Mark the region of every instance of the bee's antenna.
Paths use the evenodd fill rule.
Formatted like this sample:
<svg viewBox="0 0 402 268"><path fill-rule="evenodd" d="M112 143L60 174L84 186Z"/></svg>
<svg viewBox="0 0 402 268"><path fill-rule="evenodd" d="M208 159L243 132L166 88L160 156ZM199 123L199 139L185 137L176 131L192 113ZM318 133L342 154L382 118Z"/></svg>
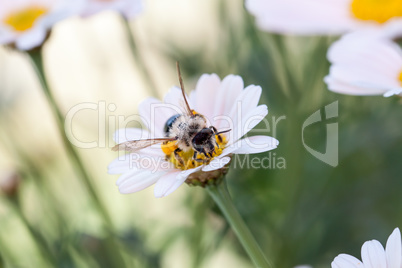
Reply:
<svg viewBox="0 0 402 268"><path fill-rule="evenodd" d="M229 130L226 130L215 133L215 135L220 135L218 134L226 133L230 131L231 131L231 129L227 129Z"/></svg>
<svg viewBox="0 0 402 268"><path fill-rule="evenodd" d="M193 115L192 111L187 101L185 94L183 82L180 70L179 63L177 60L176 64L179 80L180 85L183 96L186 106L188 114L191 116Z"/></svg>

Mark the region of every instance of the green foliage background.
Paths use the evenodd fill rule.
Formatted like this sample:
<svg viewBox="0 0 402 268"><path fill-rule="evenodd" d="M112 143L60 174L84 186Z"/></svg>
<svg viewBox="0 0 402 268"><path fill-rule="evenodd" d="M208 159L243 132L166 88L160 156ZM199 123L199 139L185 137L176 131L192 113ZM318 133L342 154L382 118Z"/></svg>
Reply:
<svg viewBox="0 0 402 268"><path fill-rule="evenodd" d="M377 238L383 245L395 227L401 227L402 217L402 167L401 102L396 98L345 96L328 91L323 79L328 72L329 64L326 59L326 50L337 37L307 37L281 36L260 31L255 25L253 17L244 9L242 1L221 1L209 5L209 17L200 17L195 20L212 20L204 27L215 32L215 39L188 46L186 35L144 37L147 33L135 19L131 24L137 46L134 62L139 79L145 80L142 70L147 68L160 96L166 92L171 84L161 84L158 73L148 66L168 66L167 80L176 83L174 68L176 60L180 61L187 89L194 88L197 78L204 73L216 73L222 78L231 73L240 75L246 84L262 85L263 95L260 102L269 105L268 121L285 116L277 125L276 137L280 142L279 148L271 152L251 156L261 158L268 157L285 159L286 168L261 169L233 167L228 173L227 182L236 206L265 252L274 260L276 267L291 267L302 264L309 264L315 267L328 267L337 254L346 253L359 257L362 242ZM119 195L114 185L115 178L106 173L106 165L115 155L106 148L80 151L92 175L93 183L113 219L114 231L109 233L91 200L72 170L44 101L34 102L21 101L28 90L18 87L18 80L28 76L35 83L25 57L19 53L1 49L0 110L1 166L10 166L22 176L17 196L10 198L3 194L0 200L0 267L251 267L251 263L219 211L202 188L182 186L179 191L166 198L155 200L151 189L127 196ZM339 103L339 117L311 125L305 132L306 144L324 153L326 141L326 124L338 122L339 126L339 165L334 168L320 161L307 152L302 143L302 124L312 113L335 101ZM136 107L125 94L114 94L114 84L110 82L107 88L92 99L80 91L70 89L75 101L66 103L62 92L58 94L61 107L66 111L77 103L96 99L131 107L116 111L127 115L136 113ZM108 73L109 64L118 58L102 57L104 48L93 40L89 43L99 52L96 57L87 50L88 64ZM48 53L73 53L83 36L71 41L71 50L56 52L51 39L58 39L68 27L57 29L49 42ZM131 57L124 32L114 42ZM10 62L17 57L24 69L10 76ZM107 18L97 18L121 27L120 17L109 14ZM51 70L58 67L48 63L49 76L54 88L61 88ZM91 123L81 123L80 128L85 134L98 131ZM32 118L31 112L39 108L45 111L38 117ZM255 130L252 134L274 135L271 131ZM30 134L32 126L24 123L34 121L35 135ZM146 57L156 55L151 64ZM149 7L154 8L158 1L150 2ZM109 128L109 141L114 130ZM74 80L74 74L64 74ZM150 91L144 95L155 94Z"/></svg>

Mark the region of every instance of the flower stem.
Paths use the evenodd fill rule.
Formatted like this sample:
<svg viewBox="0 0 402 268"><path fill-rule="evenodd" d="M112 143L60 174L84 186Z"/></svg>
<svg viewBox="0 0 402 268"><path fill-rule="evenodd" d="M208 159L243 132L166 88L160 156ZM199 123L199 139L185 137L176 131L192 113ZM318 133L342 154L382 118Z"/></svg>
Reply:
<svg viewBox="0 0 402 268"><path fill-rule="evenodd" d="M31 51L28 53L31 59L43 90L50 106L52 111L57 119L56 121L59 132L65 147L69 155L75 170L82 179L87 189L99 211L102 215L109 226L111 221L105 208L102 204L99 197L96 192L91 182L89 175L83 165L79 155L75 148L72 145L65 134L64 127L64 117L58 106L52 93L49 87L45 76L42 58L42 54L41 49L37 49L39 50Z"/></svg>
<svg viewBox="0 0 402 268"><path fill-rule="evenodd" d="M31 224L23 213L21 208L17 197L14 197L9 199L10 203L10 205L27 229L36 244L37 247L44 261L47 263L48 267L54 267L58 265L57 261L51 249L48 244L44 238Z"/></svg>
<svg viewBox="0 0 402 268"><path fill-rule="evenodd" d="M139 50L134 38L129 22L124 16L122 16L123 24L124 31L128 39L129 44L131 52L135 62L136 62L138 67L142 73L142 75L145 79L148 85L148 88L150 92L154 97L158 97L158 94L156 85L149 72L146 64L142 56L142 54Z"/></svg>
<svg viewBox="0 0 402 268"><path fill-rule="evenodd" d="M93 202L93 203L103 219L108 236L108 243L111 249L111 252L115 251L116 254L112 257L116 263L116 265L119 264L119 267L124 267L124 260L120 255L116 239L114 237L114 229L112 221L106 209L92 184L90 177L85 168L77 151L70 142L65 134L64 125L64 117L56 102L56 101L51 91L46 78L43 64L42 47L28 52L44 93L52 111L56 119L56 123L65 148L73 165L74 170L81 179L85 186Z"/></svg>
<svg viewBox="0 0 402 268"><path fill-rule="evenodd" d="M272 264L267 260L258 244L238 212L234 205L232 201L225 182L224 180L216 185L210 185L206 187L208 192L219 207L234 231L241 243L243 247L253 262L256 267L261 268L273 268Z"/></svg>

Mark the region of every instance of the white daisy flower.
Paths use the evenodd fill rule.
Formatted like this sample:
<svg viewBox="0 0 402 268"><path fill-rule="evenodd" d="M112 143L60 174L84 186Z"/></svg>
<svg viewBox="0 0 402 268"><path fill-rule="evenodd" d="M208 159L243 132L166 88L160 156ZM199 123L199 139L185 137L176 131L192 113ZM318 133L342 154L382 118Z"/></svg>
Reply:
<svg viewBox="0 0 402 268"><path fill-rule="evenodd" d="M397 44L385 38L377 38L381 35L373 35L366 32L354 32L346 35L332 45L328 52L328 58L331 63L330 74L324 79L330 90L339 93L353 95L380 95L389 96L401 93L402 87L402 50Z"/></svg>
<svg viewBox="0 0 402 268"><path fill-rule="evenodd" d="M232 154L244 154L259 153L274 149L278 144L277 140L268 136L256 136L240 139L265 118L268 113L267 105L258 105L261 93L261 87L252 85L245 88L241 76L229 75L222 80L215 74L205 74L200 77L195 89L187 99L195 118L207 127L206 133L210 130L209 126L214 126L219 132L231 129L229 132L211 135L214 150L203 154L198 150L207 148L203 145L197 149L198 155L194 158L194 147L186 146L180 139L155 145L130 154L121 156L113 161L108 168L110 174L122 174L116 183L121 193L126 194L136 192L155 184L154 193L156 197L164 197L171 193L186 181L191 182L206 180L212 177L216 178L226 172L224 167L230 162ZM166 128L167 122L171 126L185 118L175 119L175 116L187 113L182 107L183 99L182 90L174 86L165 97L163 102L153 98L147 99L139 105L139 113L144 124L148 127L149 131L133 128L117 130L114 137L117 143L150 138L159 138L169 136L171 128ZM184 150L175 154L174 152L179 146L183 146ZM195 138L190 141L195 146ZM204 117L208 123L203 123Z"/></svg>
<svg viewBox="0 0 402 268"><path fill-rule="evenodd" d="M82 11L81 15L85 17L89 16L105 11L115 11L122 14L125 18L130 19L138 15L143 9L143 5L141 0L84 0L85 5Z"/></svg>
<svg viewBox="0 0 402 268"><path fill-rule="evenodd" d="M81 7L80 0L0 0L0 44L11 45L20 50L30 50L41 45L45 40L52 26L57 22L78 13Z"/></svg>
<svg viewBox="0 0 402 268"><path fill-rule="evenodd" d="M402 5L400 0L372 1L374 0L246 0L246 9L256 17L257 25L263 30L279 33L292 34L340 34L349 31L359 29L366 27L380 26L389 21L397 19L402 19Z"/></svg>
<svg viewBox="0 0 402 268"><path fill-rule="evenodd" d="M386 244L386 249L384 250L383 246L377 240L373 240L365 242L362 247L361 252L362 262L356 258L350 255L345 254L341 254L337 256L331 264L331 268L398 268L402 267L402 257L401 240L401 236L399 228L396 228L393 232L389 237Z"/></svg>

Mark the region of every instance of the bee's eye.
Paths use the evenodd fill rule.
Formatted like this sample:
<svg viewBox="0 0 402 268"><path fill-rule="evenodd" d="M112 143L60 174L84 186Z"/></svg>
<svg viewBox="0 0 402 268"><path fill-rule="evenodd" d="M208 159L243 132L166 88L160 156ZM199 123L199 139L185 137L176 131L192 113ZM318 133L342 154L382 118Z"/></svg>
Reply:
<svg viewBox="0 0 402 268"><path fill-rule="evenodd" d="M165 135L166 133L167 135L169 131L176 119L182 115L179 114L178 114L171 116L166 122L164 128Z"/></svg>

